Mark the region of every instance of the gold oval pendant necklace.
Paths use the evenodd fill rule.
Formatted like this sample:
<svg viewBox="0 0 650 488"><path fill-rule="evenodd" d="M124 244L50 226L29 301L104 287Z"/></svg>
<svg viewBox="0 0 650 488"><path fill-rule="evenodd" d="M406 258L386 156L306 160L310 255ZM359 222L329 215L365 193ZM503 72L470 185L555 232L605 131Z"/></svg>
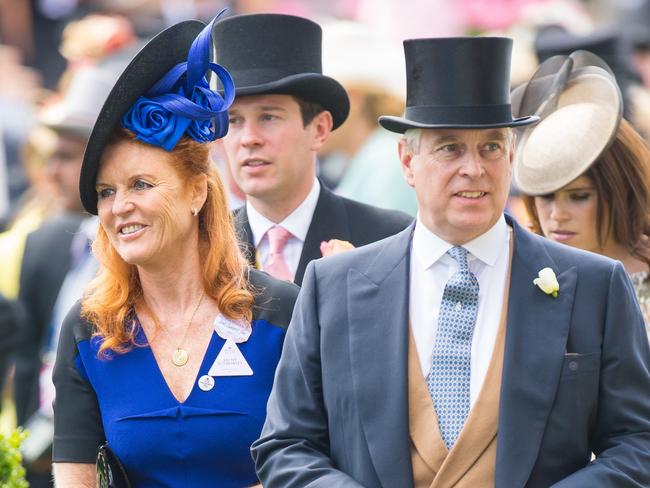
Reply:
<svg viewBox="0 0 650 488"><path fill-rule="evenodd" d="M182 347L184 343L194 317L200 305L205 294L205 291L203 291L192 314L189 322L187 326L181 342L174 351L172 355L172 362L175 366L180 367L184 366L188 362L189 358L189 354L187 350Z"/></svg>

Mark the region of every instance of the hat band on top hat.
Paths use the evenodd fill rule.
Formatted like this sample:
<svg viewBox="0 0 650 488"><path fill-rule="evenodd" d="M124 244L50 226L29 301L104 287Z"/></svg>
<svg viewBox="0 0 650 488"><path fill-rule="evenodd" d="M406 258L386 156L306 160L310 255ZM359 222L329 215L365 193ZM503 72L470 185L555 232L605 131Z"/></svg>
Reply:
<svg viewBox="0 0 650 488"><path fill-rule="evenodd" d="M512 122L511 104L499 104L497 105L461 106L434 106L420 105L406 108L404 118L414 122L424 124L465 125L484 125L506 123Z"/></svg>
<svg viewBox="0 0 650 488"><path fill-rule="evenodd" d="M214 23L225 10L224 9L204 28L191 45L186 62L179 63L166 73L145 95L140 97L122 119L122 126L133 132L139 140L171 151L184 134L201 143L212 141L225 136L228 130L228 109L234 101L235 93L234 83L228 71L220 65L210 62L211 33ZM223 97L217 92L212 90L205 76L207 70L214 71L223 86Z"/></svg>

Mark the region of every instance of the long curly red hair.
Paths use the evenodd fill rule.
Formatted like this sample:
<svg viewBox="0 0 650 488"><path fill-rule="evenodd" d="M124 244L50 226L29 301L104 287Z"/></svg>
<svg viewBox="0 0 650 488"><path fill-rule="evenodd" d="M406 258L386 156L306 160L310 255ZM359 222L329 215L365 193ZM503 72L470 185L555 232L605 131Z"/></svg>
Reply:
<svg viewBox="0 0 650 488"><path fill-rule="evenodd" d="M172 163L181 176L189 179L196 175L207 175L207 199L199 214L199 253L202 265L202 277L205 293L216 301L222 314L232 319L252 320L253 293L247 279L247 262L240 251L231 214L228 208L224 186L209 158L209 145L199 143L184 136L170 153ZM125 262L110 243L107 235L101 225L92 247L99 264L99 271L96 277L89 285L82 300L81 315L95 326L95 334L103 339L98 354L106 358L108 352L125 353L135 345L134 308L142 300L142 290L136 266ZM126 141L143 145L128 131L120 129L111 140L111 145Z"/></svg>

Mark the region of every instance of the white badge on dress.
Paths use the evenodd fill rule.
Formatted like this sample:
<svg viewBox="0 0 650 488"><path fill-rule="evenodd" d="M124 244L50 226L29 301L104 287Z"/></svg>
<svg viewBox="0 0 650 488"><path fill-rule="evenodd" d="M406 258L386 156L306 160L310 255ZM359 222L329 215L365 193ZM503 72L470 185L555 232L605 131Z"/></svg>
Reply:
<svg viewBox="0 0 650 488"><path fill-rule="evenodd" d="M228 338L225 343L208 373L211 376L251 376L253 372L235 342Z"/></svg>
<svg viewBox="0 0 650 488"><path fill-rule="evenodd" d="M214 323L214 327L217 334L226 341L213 364L208 373L211 376L249 376L254 373L236 344L246 342L249 338L252 331L252 327L248 322L242 321L234 321L227 318L220 313L215 319Z"/></svg>
<svg viewBox="0 0 650 488"><path fill-rule="evenodd" d="M208 375L204 375L199 378L198 383L200 389L204 391L209 391L214 388L215 383L215 379Z"/></svg>
<svg viewBox="0 0 650 488"><path fill-rule="evenodd" d="M215 330L220 337L227 340L229 339L236 343L246 342L249 338L252 331L251 325L245 321L237 321L231 320L221 314L218 314L214 321L214 326Z"/></svg>

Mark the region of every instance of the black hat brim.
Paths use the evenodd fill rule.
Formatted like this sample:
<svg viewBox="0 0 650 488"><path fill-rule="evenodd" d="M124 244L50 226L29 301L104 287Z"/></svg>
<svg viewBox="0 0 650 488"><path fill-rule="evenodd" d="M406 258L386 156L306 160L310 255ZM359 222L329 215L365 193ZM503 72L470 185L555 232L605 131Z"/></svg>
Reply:
<svg viewBox="0 0 650 488"><path fill-rule="evenodd" d="M338 128L346 119L349 113L350 105L347 93L341 84L332 78L318 73L302 73L289 76L271 82L241 87L235 86L236 96L258 95L265 94L283 94L295 96L307 101L320 103L324 108L332 114L333 122L333 129ZM234 77L237 81L237 73L233 73Z"/></svg>
<svg viewBox="0 0 650 488"><path fill-rule="evenodd" d="M177 64L187 60L189 49L192 43L206 25L199 21L184 21L167 28L149 41L135 56L120 76L108 96L97 118L89 139L82 164L79 186L81 200L84 207L90 214L97 214L97 205L96 180L102 155L116 128L120 126L122 117L137 100L140 96L144 94L172 68Z"/></svg>
<svg viewBox="0 0 650 488"><path fill-rule="evenodd" d="M484 129L510 127L520 127L530 125L539 121L539 117L533 115L505 121L482 124L472 123L471 122L459 124L439 123L423 123L396 116L381 116L378 120L380 125L389 131L402 134L410 129Z"/></svg>

